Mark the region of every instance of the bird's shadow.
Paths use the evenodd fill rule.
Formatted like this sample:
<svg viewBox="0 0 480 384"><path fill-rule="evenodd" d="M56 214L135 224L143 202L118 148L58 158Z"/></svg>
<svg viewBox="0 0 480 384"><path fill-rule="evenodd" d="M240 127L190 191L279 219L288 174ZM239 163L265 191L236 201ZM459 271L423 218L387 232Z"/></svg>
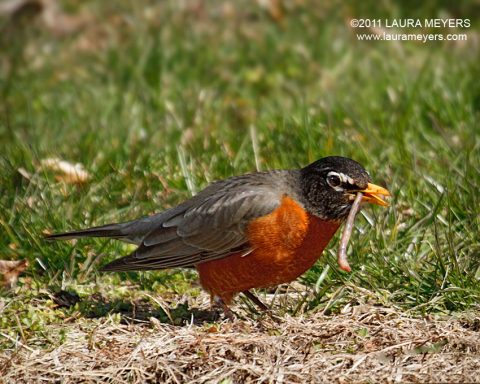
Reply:
<svg viewBox="0 0 480 384"><path fill-rule="evenodd" d="M159 322L179 326L190 324L200 325L217 321L221 319L223 315L221 311L215 308L207 309L191 307L187 301L172 303L165 303L161 306L155 305L146 298L133 300L117 299L107 299L98 293L93 294L87 297L81 298L74 292L60 291L53 295L53 299L58 307L68 308L74 306L81 314L84 318L100 318L116 314L120 314L120 322L126 324L151 322L152 318Z"/></svg>

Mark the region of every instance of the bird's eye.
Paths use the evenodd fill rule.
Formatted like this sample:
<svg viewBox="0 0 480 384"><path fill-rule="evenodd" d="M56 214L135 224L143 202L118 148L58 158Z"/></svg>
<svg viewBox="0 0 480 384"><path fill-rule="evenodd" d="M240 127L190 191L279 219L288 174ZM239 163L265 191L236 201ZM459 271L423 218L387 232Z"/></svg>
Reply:
<svg viewBox="0 0 480 384"><path fill-rule="evenodd" d="M341 185L341 179L339 175L335 173L331 172L327 175L326 181L327 179L327 183L333 188L338 187Z"/></svg>

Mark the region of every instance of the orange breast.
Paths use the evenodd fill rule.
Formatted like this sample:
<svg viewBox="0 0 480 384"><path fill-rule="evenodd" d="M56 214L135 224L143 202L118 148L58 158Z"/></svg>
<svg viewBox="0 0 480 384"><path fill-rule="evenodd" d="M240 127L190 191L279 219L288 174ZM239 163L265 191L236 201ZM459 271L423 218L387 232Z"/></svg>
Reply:
<svg viewBox="0 0 480 384"><path fill-rule="evenodd" d="M280 206L273 212L250 223L247 229L247 235L253 251L247 255L235 254L224 258L203 263L197 266L202 286L213 295L219 296L227 305L235 294L252 288L267 287L292 281L309 269L319 257L339 226L338 222L327 222L309 214L297 203L291 197L285 196Z"/></svg>

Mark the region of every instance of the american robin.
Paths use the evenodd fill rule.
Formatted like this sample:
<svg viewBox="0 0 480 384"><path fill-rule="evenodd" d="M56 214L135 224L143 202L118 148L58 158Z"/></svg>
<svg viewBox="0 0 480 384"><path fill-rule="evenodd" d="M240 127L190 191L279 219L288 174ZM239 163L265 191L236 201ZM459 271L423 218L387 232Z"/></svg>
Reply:
<svg viewBox="0 0 480 384"><path fill-rule="evenodd" d="M249 290L253 288L268 287L292 281L309 269L317 260L341 224L347 217L357 192L362 192L364 201L384 206L388 205L381 197L390 195L386 189L370 183L370 176L360 164L348 158L334 156L323 158L301 169L260 172L233 177L213 183L190 199L161 213L127 222L110 224L72 232L49 235L47 239L70 239L84 237L109 237L136 244L138 248L131 254L103 266L103 271L129 271L150 270L194 266L198 271L201 285L225 309L235 295L242 292L253 298Z"/></svg>

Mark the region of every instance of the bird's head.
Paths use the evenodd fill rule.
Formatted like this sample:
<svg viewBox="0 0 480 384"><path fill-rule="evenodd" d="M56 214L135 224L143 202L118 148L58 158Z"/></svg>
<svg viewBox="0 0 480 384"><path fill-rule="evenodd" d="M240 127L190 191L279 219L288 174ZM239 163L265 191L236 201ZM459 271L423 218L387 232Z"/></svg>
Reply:
<svg viewBox="0 0 480 384"><path fill-rule="evenodd" d="M306 199L306 208L321 219L337 221L343 221L347 217L357 192L363 192L363 201L383 206L388 206L388 203L382 198L391 195L387 189L371 183L371 179L369 173L357 162L348 158L336 156L332 156L323 158L301 169L301 174L303 194Z"/></svg>

